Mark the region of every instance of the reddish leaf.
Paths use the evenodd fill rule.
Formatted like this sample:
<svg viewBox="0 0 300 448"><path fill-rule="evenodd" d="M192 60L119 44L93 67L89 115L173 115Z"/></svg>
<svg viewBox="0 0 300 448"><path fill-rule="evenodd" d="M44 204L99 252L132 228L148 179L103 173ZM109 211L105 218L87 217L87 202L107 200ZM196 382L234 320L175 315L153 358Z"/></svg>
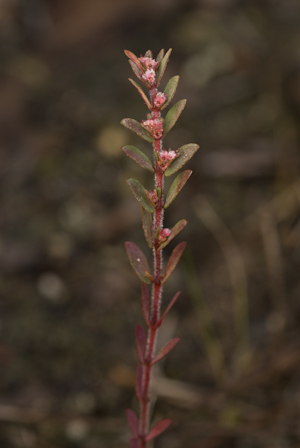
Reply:
<svg viewBox="0 0 300 448"><path fill-rule="evenodd" d="M172 49L170 48L167 52L162 59L160 63L160 65L157 72L157 86L158 86L164 73L170 56Z"/></svg>
<svg viewBox="0 0 300 448"><path fill-rule="evenodd" d="M142 291L141 295L142 299L142 308L145 321L148 327L149 325L150 327L149 314L149 293L147 285L143 283L142 286Z"/></svg>
<svg viewBox="0 0 300 448"><path fill-rule="evenodd" d="M126 145L121 148L128 157L129 157L137 163L142 167L150 171L150 172L154 172L154 169L150 160L144 153L137 148L131 145Z"/></svg>
<svg viewBox="0 0 300 448"><path fill-rule="evenodd" d="M134 411L130 409L127 409L126 412L128 424L133 437L137 439L138 439L139 434L138 433L138 419Z"/></svg>
<svg viewBox="0 0 300 448"><path fill-rule="evenodd" d="M126 50L124 50L124 52L128 58L132 61L139 70L143 71L143 67L142 64L139 59L135 54L130 51Z"/></svg>
<svg viewBox="0 0 300 448"><path fill-rule="evenodd" d="M147 191L139 181L135 179L131 178L126 181L135 197L139 201L143 208L145 208L148 212L153 213L155 212L155 209L148 196Z"/></svg>
<svg viewBox="0 0 300 448"><path fill-rule="evenodd" d="M162 51L161 49L156 58L157 63L158 62L160 62L164 56L165 52L163 48Z"/></svg>
<svg viewBox="0 0 300 448"><path fill-rule="evenodd" d="M135 389L136 391L137 400L140 401L142 397L143 387L143 367L140 363L137 368L136 381Z"/></svg>
<svg viewBox="0 0 300 448"><path fill-rule="evenodd" d="M142 216L143 228L146 240L150 249L153 245L153 229L152 214L146 210L145 211L144 207L140 207L142 208Z"/></svg>
<svg viewBox="0 0 300 448"><path fill-rule="evenodd" d="M174 180L168 192L165 203L164 207L166 208L171 204L185 184L189 178L192 173L192 171L190 170L186 170L177 175L177 176Z"/></svg>
<svg viewBox="0 0 300 448"><path fill-rule="evenodd" d="M150 284L152 280L151 279L150 268L147 260L145 256L139 247L135 243L127 241L125 242L125 246L130 263L140 280L144 283Z"/></svg>
<svg viewBox="0 0 300 448"><path fill-rule="evenodd" d="M140 325L136 325L135 332L135 336L137 352L140 363L142 363L144 362L146 343L146 334L144 328Z"/></svg>
<svg viewBox="0 0 300 448"><path fill-rule="evenodd" d="M169 236L166 241L161 244L159 248L161 249L165 248L174 237L187 225L188 221L184 219L175 224L175 225L171 230L171 232Z"/></svg>
<svg viewBox="0 0 300 448"><path fill-rule="evenodd" d="M148 442L154 439L168 428L172 422L170 419L163 419L153 427L145 438L145 441Z"/></svg>
<svg viewBox="0 0 300 448"><path fill-rule="evenodd" d="M131 438L130 441L130 448L139 448L141 447L140 442L139 440L135 438Z"/></svg>
<svg viewBox="0 0 300 448"><path fill-rule="evenodd" d="M151 143L155 141L153 138L147 130L142 127L140 123L133 119L129 118L126 118L121 121L121 124L127 128L128 129L134 132L141 137L147 141Z"/></svg>
<svg viewBox="0 0 300 448"><path fill-rule="evenodd" d="M164 136L172 129L178 119L184 108L186 104L186 100L184 99L179 101L174 105L171 108L168 112L165 118L163 126L164 130Z"/></svg>
<svg viewBox="0 0 300 448"><path fill-rule="evenodd" d="M179 76L173 76L168 82L164 90L164 94L168 95L167 96L167 101L161 108L162 111L170 102L174 96L176 91L179 80Z"/></svg>
<svg viewBox="0 0 300 448"><path fill-rule="evenodd" d="M134 86L138 91L142 97L146 104L149 109L151 110L152 106L148 98L140 86L135 81L130 78L129 79L129 80Z"/></svg>
<svg viewBox="0 0 300 448"><path fill-rule="evenodd" d="M163 285L168 279L175 269L186 246L186 242L180 242L175 248L172 252L166 267L165 275L162 281Z"/></svg>
<svg viewBox="0 0 300 448"><path fill-rule="evenodd" d="M167 169L165 172L165 174L167 177L173 174L179 170L187 161L191 159L191 158L199 148L199 145L195 144L186 144L188 145L184 145L177 150L180 154L171 164Z"/></svg>
<svg viewBox="0 0 300 448"><path fill-rule="evenodd" d="M180 290L179 292L177 292L170 302L166 309L156 324L156 327L158 327L162 324L163 320L167 314L170 310L177 300L181 292Z"/></svg>
<svg viewBox="0 0 300 448"><path fill-rule="evenodd" d="M151 364L153 365L154 364L158 362L163 358L177 345L180 340L180 338L174 338L168 342L159 352L155 357Z"/></svg>

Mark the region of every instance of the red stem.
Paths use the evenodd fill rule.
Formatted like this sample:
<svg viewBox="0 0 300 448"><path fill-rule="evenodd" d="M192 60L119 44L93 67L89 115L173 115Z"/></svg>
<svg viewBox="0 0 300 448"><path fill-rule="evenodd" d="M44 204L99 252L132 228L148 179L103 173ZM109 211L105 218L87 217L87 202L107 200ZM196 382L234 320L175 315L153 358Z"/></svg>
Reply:
<svg viewBox="0 0 300 448"><path fill-rule="evenodd" d="M159 319L160 315L162 288L161 279L162 281L162 265L163 259L162 250L159 248L154 235L153 247L154 275L154 281L152 287L151 307L150 316L150 323L147 336L147 343L146 347L143 377L142 396L140 404L140 425L139 429L141 444L141 448L146 448L147 444L145 439L149 431L150 411L151 402L150 399L150 391L152 371L152 362L155 356L156 344L158 333L158 328L156 324ZM164 201L164 175L161 171L154 155L155 169L155 187L161 189L161 197L157 204L153 218L153 224L154 230L153 234L156 235L157 228L163 229ZM154 140L153 147L154 154L162 149L162 138ZM154 85L150 91L151 100L153 105L157 93L157 89ZM160 117L160 112L154 109L151 114L154 119Z"/></svg>

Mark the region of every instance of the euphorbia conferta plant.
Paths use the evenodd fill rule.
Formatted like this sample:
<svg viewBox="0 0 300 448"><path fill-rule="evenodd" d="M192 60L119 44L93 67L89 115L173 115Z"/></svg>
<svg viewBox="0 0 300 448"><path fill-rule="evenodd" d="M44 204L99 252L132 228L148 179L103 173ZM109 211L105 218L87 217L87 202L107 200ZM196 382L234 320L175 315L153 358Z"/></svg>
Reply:
<svg viewBox="0 0 300 448"><path fill-rule="evenodd" d="M138 180L131 178L126 180L132 192L141 205L143 229L148 246L153 250L153 272L151 270L146 257L139 247L134 242L126 242L125 244L130 263L142 283L142 308L147 328L147 333L141 325L137 325L135 333L137 353L139 361L136 380L136 395L140 405L139 419L133 410L127 410L127 417L132 436L130 443L131 448L145 448L148 443L164 431L171 423L171 419L163 419L150 429L150 386L152 366L163 358L179 342L179 338L172 339L156 354L156 344L158 331L165 317L178 298L180 291L175 295L161 316L162 288L174 270L184 250L186 243L182 242L175 247L163 272L163 250L170 242L188 223L185 219L180 221L171 229L163 228L164 211L173 201L191 175L192 171L188 170L181 172L174 180L165 198L164 191L164 176L169 176L177 172L194 154L200 147L196 144L186 144L175 150L166 150L163 146L163 138L174 126L185 106L187 100L181 100L171 107L165 117L161 117L161 111L167 107L175 94L180 76L173 76L168 82L163 92L159 91L158 87L167 65L171 51L170 49L165 53L162 49L155 60L150 50L139 58L130 51L124 50L134 73L149 91L149 99L139 84L133 80L129 79L141 96L149 110L146 120L140 123L133 119L127 118L120 121L123 125L153 145L153 162L142 152L138 148L129 145L122 147L123 152L138 164L154 174L154 186L153 190L147 190ZM152 285L151 299L149 295L148 285Z"/></svg>

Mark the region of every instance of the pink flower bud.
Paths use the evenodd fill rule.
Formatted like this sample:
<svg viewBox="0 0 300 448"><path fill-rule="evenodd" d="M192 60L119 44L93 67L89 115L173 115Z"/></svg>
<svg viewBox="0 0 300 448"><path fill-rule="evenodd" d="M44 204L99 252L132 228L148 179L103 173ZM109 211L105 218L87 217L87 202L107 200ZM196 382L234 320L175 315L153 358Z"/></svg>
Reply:
<svg viewBox="0 0 300 448"><path fill-rule="evenodd" d="M149 131L154 139L159 139L162 137L163 133L163 120L158 118L154 119L149 119L145 121L142 121L142 126Z"/></svg>
<svg viewBox="0 0 300 448"><path fill-rule="evenodd" d="M176 152L172 150L169 150L168 153L168 160L170 161L174 160L177 156Z"/></svg>
<svg viewBox="0 0 300 448"><path fill-rule="evenodd" d="M156 108L160 108L164 103L166 101L167 97L164 93L160 92L158 92L154 100L154 105Z"/></svg>
<svg viewBox="0 0 300 448"><path fill-rule="evenodd" d="M141 56L140 59L141 62L146 68L151 69L155 69L157 67L158 63L158 62L154 61L156 60L148 57L145 57Z"/></svg>
<svg viewBox="0 0 300 448"><path fill-rule="evenodd" d="M161 230L159 237L159 241L161 241L161 242L166 240L169 236L171 234L171 230L169 228L165 228Z"/></svg>
<svg viewBox="0 0 300 448"><path fill-rule="evenodd" d="M142 76L143 79L151 85L153 85L155 82L156 78L155 71L152 69L147 69L145 73Z"/></svg>
<svg viewBox="0 0 300 448"><path fill-rule="evenodd" d="M170 164L177 156L176 152L171 150L167 151L168 150L163 150L159 152L158 157L158 162L160 166L160 168L164 171L167 169Z"/></svg>
<svg viewBox="0 0 300 448"><path fill-rule="evenodd" d="M158 200L159 199L157 194L155 190L149 190L149 196L152 202L155 204Z"/></svg>
<svg viewBox="0 0 300 448"><path fill-rule="evenodd" d="M165 150L161 150L163 151L160 151L159 156L160 160L163 162L168 162L169 158L169 152Z"/></svg>

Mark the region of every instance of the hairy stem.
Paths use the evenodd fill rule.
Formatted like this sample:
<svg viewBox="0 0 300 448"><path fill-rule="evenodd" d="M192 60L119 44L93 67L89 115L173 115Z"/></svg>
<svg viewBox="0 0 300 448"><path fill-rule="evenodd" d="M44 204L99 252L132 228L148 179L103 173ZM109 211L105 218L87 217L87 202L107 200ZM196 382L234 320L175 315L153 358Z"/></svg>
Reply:
<svg viewBox="0 0 300 448"><path fill-rule="evenodd" d="M150 323L147 336L147 341L143 377L143 390L142 399L140 405L140 426L141 448L146 448L147 444L145 438L149 431L150 413L151 402L150 393L152 370L152 362L155 356L156 344L159 326L155 326L159 319L160 314L162 291L162 286L161 282L162 278L163 259L163 255L158 243L155 238L156 232L158 228L163 229L164 207L164 174L162 173L155 157L155 153L162 149L162 138L154 141L153 146L155 169L155 187L161 189L161 195L160 199L157 203L153 217L154 238L153 245L154 279L152 289L150 319ZM150 92L151 101L153 105L157 92L157 88L153 87ZM154 110L151 114L153 118L160 118L160 112Z"/></svg>

